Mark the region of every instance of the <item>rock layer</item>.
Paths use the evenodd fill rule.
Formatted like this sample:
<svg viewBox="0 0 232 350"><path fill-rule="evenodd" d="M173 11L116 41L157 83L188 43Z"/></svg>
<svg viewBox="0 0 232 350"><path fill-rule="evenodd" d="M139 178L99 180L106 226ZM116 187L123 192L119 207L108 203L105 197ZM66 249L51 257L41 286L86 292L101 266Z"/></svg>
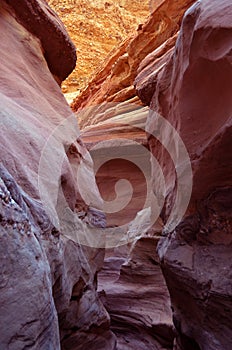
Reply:
<svg viewBox="0 0 232 350"><path fill-rule="evenodd" d="M84 91L72 102L72 107L74 111L93 105L97 105L106 102L121 102L134 97L136 95L134 87L134 80L136 76L138 67L142 60L150 53L156 49L179 30L180 21L185 11L194 1L178 1L174 2L166 0L153 5L153 12L146 23L138 27L137 34L126 40L117 48L113 51L109 58L105 61L103 67L100 67Z"/></svg>
<svg viewBox="0 0 232 350"><path fill-rule="evenodd" d="M65 0L61 1L57 0L49 0L48 3L58 14L66 27L77 49L77 64L74 70L71 74L62 84L62 88L63 92L73 93L76 97L78 93L86 87L94 72L99 67L114 48L116 46L134 32L140 23L143 23L149 15L149 11L148 0L143 1L137 0L116 0L112 1L100 0L91 1L85 0Z"/></svg>
<svg viewBox="0 0 232 350"><path fill-rule="evenodd" d="M179 211L193 180L192 194L185 214L176 228L170 231L166 226L158 248L164 280L156 253L157 238L142 227L148 214L139 215L124 233L126 243L137 231L129 256L115 249L113 258L109 252L98 285L100 300L96 290L98 272L103 262L104 250L85 247L77 243L84 238L87 245L96 245L101 238L96 233L98 228L119 226L124 223L123 218L131 220L141 208L138 204L144 199L143 186L138 173L131 165L116 160L115 164L99 168L97 179L103 199L112 200L115 196L105 181L107 176L114 185L116 177L127 177L136 190L136 201L129 210L114 216L104 216L102 201L94 179L92 160L80 139L74 116L66 103L52 74L59 83L73 67L75 52L64 30L42 1L33 2L34 8L25 0L19 4L11 1L1 2L0 16L1 42L1 136L0 203L1 213L0 250L2 265L0 280L0 347L17 350L21 348L42 349L172 349L174 336L174 350L231 350L232 296L231 277L231 203L232 199L231 176L231 93L232 83L231 56L232 9L229 0L218 1L197 1L186 13L175 45L182 13L193 1L169 1L151 2L152 15L146 24L138 28L138 34L124 43L116 50L73 106L78 113L84 141L95 159L102 161L98 154L114 156L119 149L128 155L128 138L150 149L157 159L165 177L164 206L160 215L166 225L177 197L179 205L175 214ZM170 124L177 131L187 148L193 176L186 179L186 164L177 134L170 133ZM154 193L161 180L153 159L151 165ZM71 54L70 62L64 68L59 49ZM143 158L132 146L133 161ZM39 28L41 23L49 34L47 38ZM96 152L95 145L103 141L110 141L108 145L103 143ZM151 106L147 122L148 108L142 106L142 102ZM57 43L54 53L51 48L53 40ZM75 218L74 231L69 219ZM149 218L155 215L150 208ZM135 88L141 100L135 97ZM158 113L166 119L157 119ZM174 334L171 316L176 329ZM147 140L144 132L146 122ZM106 305L110 318L102 303ZM180 186L177 177L180 172ZM120 134L120 144L116 143ZM169 292L173 314L170 307Z"/></svg>
<svg viewBox="0 0 232 350"><path fill-rule="evenodd" d="M105 260L104 267L99 276L98 288L101 299L109 313L111 318L111 328L117 337L117 350L141 349L148 350L158 349L167 350L173 348L173 340L174 336L169 295L159 264L159 259L156 252L156 246L158 241L158 237L150 236L139 237L126 254L125 247L115 249L109 254Z"/></svg>
<svg viewBox="0 0 232 350"><path fill-rule="evenodd" d="M145 131L145 123L148 112L148 108L139 106L131 100L120 104L107 104L98 108L93 107L83 113L78 113L78 117L80 124L87 118L90 123L94 123L93 117L99 122L95 125L82 129L81 134L82 139L86 146L89 150L94 162L96 181L101 195L105 204L104 209L106 212L106 227L115 227L124 225L128 225L130 221L134 219L138 211L143 209L147 195L147 187L145 174L149 178L150 170L149 153L147 149L147 141ZM128 183L122 186L121 190L116 188L117 182L123 179L129 182L132 187L132 195L128 189ZM108 207L110 202L114 201L118 209L113 208L111 213ZM100 121L102 115L103 121Z"/></svg>
<svg viewBox="0 0 232 350"><path fill-rule="evenodd" d="M160 70L171 55L176 38L176 34L179 29L180 21L185 9L193 2L180 1L174 4L168 1L152 2L153 11L148 21L138 29L137 34L127 40L118 48L111 55L103 68L101 67L82 95L76 98L72 105L76 113L81 130L81 135L84 142L91 151L92 157L96 160L95 169L98 169L99 162L110 158L111 162L100 168L96 175L101 194L105 201L111 201L117 196L114 186L119 179L129 180L134 191L132 200L129 206L124 206L123 210L117 211L112 215L107 213L107 226L117 226L121 223L128 223L135 217L137 212L143 209L148 192L144 178L141 174L149 172L150 165L142 160L148 158L136 146L128 149L128 140L138 143L148 149L145 127L148 109L143 107L142 103L150 101L151 96L144 98L144 89L149 93L151 87L147 87L147 75L151 74L151 85L154 90L153 82L155 78L153 71L153 60L156 59ZM143 168L139 171L126 162L125 157L135 164L140 164ZM136 87L140 100L135 94L134 80L138 69L141 73L136 80ZM119 161L113 160L117 152L117 157L125 160ZM128 198L128 185L123 196ZM140 65L142 58L145 58L144 62Z"/></svg>

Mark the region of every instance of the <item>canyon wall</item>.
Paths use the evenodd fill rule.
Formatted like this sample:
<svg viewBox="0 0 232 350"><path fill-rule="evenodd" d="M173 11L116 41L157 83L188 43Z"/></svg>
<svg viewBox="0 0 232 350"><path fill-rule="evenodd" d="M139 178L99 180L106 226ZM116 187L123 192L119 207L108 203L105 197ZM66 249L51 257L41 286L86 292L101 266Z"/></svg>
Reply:
<svg viewBox="0 0 232 350"><path fill-rule="evenodd" d="M191 7L194 1L150 1L151 15L146 23L138 27L137 34L124 41L104 63L86 89L72 104L73 113L62 95L59 85L73 69L76 57L75 49L59 20L44 1L2 1L0 10L1 94L1 135L0 202L1 210L0 253L2 268L0 276L0 347L12 349L87 349L231 350L232 297L231 277L231 212L232 200L231 177L231 118L232 102L231 38L232 8L229 0L198 1ZM121 186L118 197L115 185L120 178L128 180L135 191L129 206L119 211L106 212L115 198L123 204L128 194L128 181ZM156 193L156 208L143 202L148 193ZM114 234L109 242L97 234L103 229ZM104 245L113 248L107 251L103 269ZM149 189L144 188L148 183L141 174L149 177ZM76 116L82 128L79 133ZM90 150L94 162L85 148ZM157 161L162 171L158 172Z"/></svg>
<svg viewBox="0 0 232 350"><path fill-rule="evenodd" d="M231 145L232 104L231 100L232 82L231 56L232 42L232 7L230 1L197 1L185 14L175 48L165 68L153 77L152 85L149 83L150 75L149 60L142 62L138 79L138 93L146 103L150 101L150 112L147 122L147 129L150 147L164 170L166 175L167 194L162 215L165 224L169 220L177 199L179 204L177 210L181 210L188 187L192 187L192 192L187 211L182 220L174 230L167 227L159 244L158 251L161 259L163 272L170 292L173 311L173 319L177 332L176 349L188 350L231 349L231 335L232 308L231 267L231 250L232 246L231 215L232 197L231 178L232 172ZM187 149L191 162L192 176L185 177L186 168L178 138L171 132L168 123L158 124L159 117L157 113L165 118L177 130ZM162 146L152 135L160 133ZM156 184L159 180L153 165L153 178ZM159 62L152 61L153 71L159 68ZM178 180L178 170L181 174ZM170 149L174 150L170 156Z"/></svg>
<svg viewBox="0 0 232 350"><path fill-rule="evenodd" d="M179 1L175 3L168 1L151 1L152 12L146 23L140 26L135 34L130 37L117 47L99 69L84 91L70 104L76 114L81 130L81 136L95 161L95 168L98 169L99 157L109 159L110 162L100 168L96 175L101 194L105 201L113 200L115 193L114 185L120 178L129 180L134 190L134 195L129 206L112 214L107 214L107 226L118 225L122 222L129 223L144 206L144 201L148 196L146 178L150 176L150 162L140 161L150 153L137 145L139 144L149 149L145 129L146 121L149 109L143 105L149 102L149 92L155 88L153 82L158 72L165 65L173 50L184 12L194 1ZM135 163L141 170L133 169L130 162ZM116 164L115 157L125 159ZM145 62L146 70L142 66L141 62ZM130 149L127 140L132 141ZM153 70L153 61L157 66ZM143 176L145 171L147 176ZM144 83L142 80L144 74Z"/></svg>
<svg viewBox="0 0 232 350"><path fill-rule="evenodd" d="M99 278L98 289L100 297L110 315L111 321L111 329L117 337L117 350L133 349L150 350L156 349L159 350L169 350L173 349L174 329L172 319L172 314L170 304L170 297L159 263L159 258L156 252L156 246L160 236L148 235L144 235L134 241L130 248L123 246L107 252L104 267L99 274Z"/></svg>
<svg viewBox="0 0 232 350"><path fill-rule="evenodd" d="M134 81L137 74L138 67L142 60L151 52L156 49L167 40L178 32L180 25L181 19L185 11L194 1L177 1L175 2L166 0L159 3L154 2L153 12L148 19L146 23L139 26L136 33L120 44L112 53L104 63L99 68L85 90L73 101L72 106L73 110L77 112L85 107L101 104L107 102L113 102L117 103L134 98L136 94L134 86ZM87 125L96 124L96 120L92 122L90 115L85 121L81 121L80 126L81 128Z"/></svg>
<svg viewBox="0 0 232 350"><path fill-rule="evenodd" d="M104 249L90 248L91 244L82 245L78 243L79 234L87 238L90 231L105 225L102 203L95 181L91 158L80 140L76 120L60 90L59 83L70 73L75 65L75 49L57 16L51 10L45 1L23 1L0 1L0 23L1 39L0 44L1 62L0 66L1 134L0 202L1 210L0 249L1 268L0 279L0 349L30 349L115 349L115 337L109 329L109 317L98 297L96 290L97 271L101 268L104 257ZM76 178L76 170L81 166L84 176L81 180L82 191L89 187L89 202L83 203ZM62 214L74 215L76 225L72 233L69 221L62 220Z"/></svg>
<svg viewBox="0 0 232 350"><path fill-rule="evenodd" d="M142 1L138 0L96 0L92 1L86 0L48 0L48 4L56 11L66 27L71 38L77 49L77 63L75 68L71 74L62 84L62 91L69 94L73 98L85 88L95 71L111 51L130 35L134 32L140 23L144 23L145 19L149 16L149 0Z"/></svg>
<svg viewBox="0 0 232 350"><path fill-rule="evenodd" d="M133 245L129 251L120 253L120 248L113 249L107 253L103 269L99 276L98 289L100 297L106 308L111 318L111 329L117 337L117 349L172 349L175 335L169 293L159 265L159 259L156 253L156 247L163 221L159 219L159 230L157 230L156 210L149 212L150 207L143 211L146 199L153 190L147 188L147 177L150 182L150 156L145 127L149 109L142 105L151 101L150 89L154 89L153 81L158 73L166 64L173 51L183 14L192 2L179 2L174 4L168 1L164 1L154 6L154 10L147 23L138 29L138 33L121 44L98 71L84 92L73 101L72 108L76 113L81 130L81 138L92 155L95 165L97 183L105 204L105 210L109 209L109 201L115 200L119 205L128 195L128 185L121 189L122 197L116 187L117 181L123 179L129 181L133 189L133 196L130 202L120 210L106 213L106 230L111 227L114 235L118 234L122 241L117 241L115 245L120 245L128 242ZM155 73L153 67L154 61L156 65ZM133 85L136 78L136 86ZM137 224L133 224L133 218Z"/></svg>

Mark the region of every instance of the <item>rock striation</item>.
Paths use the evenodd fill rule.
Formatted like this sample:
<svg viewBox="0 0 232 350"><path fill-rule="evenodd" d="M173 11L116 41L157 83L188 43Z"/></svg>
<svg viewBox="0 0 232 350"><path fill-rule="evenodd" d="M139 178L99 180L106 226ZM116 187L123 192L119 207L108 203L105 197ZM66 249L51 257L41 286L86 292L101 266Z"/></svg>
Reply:
<svg viewBox="0 0 232 350"><path fill-rule="evenodd" d="M62 24L44 1L0 1L1 54L0 76L1 123L0 210L0 255L2 268L0 275L0 348L11 349L118 350L140 349L177 350L231 350L232 294L231 232L232 178L231 140L232 84L231 54L232 46L232 6L229 0L217 1L150 1L151 16L145 24L138 27L137 34L124 41L105 62L87 88L72 104L75 116L65 101L59 86L75 65L75 50ZM152 202L143 201L149 192L156 195L155 211ZM148 183L141 174L149 177L149 190L144 186ZM117 189L118 178L126 180ZM134 191L134 197L130 199L130 185ZM105 246L113 248L107 251L104 263ZM104 237L112 234L110 244ZM80 133L76 124L76 116L81 127ZM158 191L165 183L165 192ZM155 220L158 208L160 216ZM157 161L162 171L158 172Z"/></svg>
<svg viewBox="0 0 232 350"><path fill-rule="evenodd" d="M143 209L147 195L147 188L146 179L144 172L149 176L150 172L150 165L148 147L145 130L145 123L148 112L148 108L139 106L134 99L117 104L108 104L98 107L93 107L77 114L80 124L88 118L89 122L94 122L93 118L97 119L98 123L89 127L83 128L81 132L81 138L88 149L94 162L94 167L97 184L101 195L104 201L104 210L106 214L106 227L116 227L126 225L124 230L127 231L127 226L135 217L138 212ZM122 188L117 190L117 183L123 179L127 182ZM109 202L114 202L118 209L109 210ZM132 189L131 198L128 190L128 181ZM100 122L101 116L103 120Z"/></svg>
<svg viewBox="0 0 232 350"><path fill-rule="evenodd" d="M124 41L112 54L92 79L85 91L73 101L72 108L76 113L81 130L82 140L90 151L93 158L96 162L95 167L98 170L96 174L97 181L102 196L105 201L113 200L116 194L115 185L119 179L127 179L134 189L133 198L127 207L110 215L106 213L107 227L120 225L119 223L128 223L135 218L137 212L143 209L147 193L146 180L143 173L150 173L150 161L146 165L140 160L147 157L135 143L142 145L148 150L148 144L145 129L146 119L149 111L144 105L149 99L145 97L144 89L151 91L146 87L148 71L144 73L143 64L148 68L151 77L148 83L154 78L153 65L154 59L159 61L159 69L163 68L172 52L180 25L180 21L184 12L192 2L180 1L174 4L168 1L151 2L152 12L147 22L139 27L136 34ZM107 159L111 158L111 162L98 169L98 165L104 156ZM117 152L117 158L129 158L130 162L114 160ZM141 168L139 172L130 163L139 164ZM128 150L128 139L135 145ZM124 197L129 197L126 189ZM145 82L141 81L143 73ZM143 59L145 63L140 64ZM153 82L150 83L154 89ZM119 140L122 140L119 147ZM136 77L136 85L134 81Z"/></svg>
<svg viewBox="0 0 232 350"><path fill-rule="evenodd" d="M117 350L129 349L166 350L173 349L174 330L172 320L172 316L170 304L170 299L166 284L159 265L159 259L156 252L156 247L159 237L152 235L145 235L138 238L125 252L125 246L115 249L107 254L103 268L99 275L98 289L100 297L110 315L111 321L111 328L117 337Z"/></svg>
<svg viewBox="0 0 232 350"><path fill-rule="evenodd" d="M136 0L97 0L93 1L83 0L48 0L48 4L56 11L66 27L77 50L77 65L71 74L62 84L62 91L70 96L75 96L86 87L89 81L97 68L101 65L103 60L109 55L111 51L136 30L139 24L144 22L149 15L149 7L148 0L144 1Z"/></svg>
<svg viewBox="0 0 232 350"><path fill-rule="evenodd" d="M109 329L110 319L96 292L96 282L97 274L103 263L104 249L91 248L91 243L82 246L78 240L79 234L85 237L97 227L104 226L105 222L100 195L96 185L91 158L80 140L76 120L64 98L56 81L62 81L72 69L75 62L75 50L60 22L44 1L30 1L1 1L0 12L0 29L1 33L0 52L1 56L0 73L1 127L0 208L0 256L1 262L0 285L0 348L16 350L29 348L37 350L46 349L115 349L115 337ZM68 221L64 221L61 214L75 214L76 225L73 235ZM82 186L77 184L76 171L81 166L84 175L81 179ZM80 190L89 192L89 201L81 199ZM59 205L65 200L66 206ZM63 54L67 53L68 60Z"/></svg>
<svg viewBox="0 0 232 350"><path fill-rule="evenodd" d="M127 100L136 96L134 85L134 81L137 74L138 66L145 57L171 37L176 34L179 29L181 19L185 11L194 1L175 1L177 2L167 1L151 2L153 11L145 24L138 26L137 33L129 38L123 41L120 46L116 48L100 68L96 72L93 78L89 83L86 89L73 101L72 106L73 110L77 111L86 107L94 105L98 105L104 102L121 102Z"/></svg>

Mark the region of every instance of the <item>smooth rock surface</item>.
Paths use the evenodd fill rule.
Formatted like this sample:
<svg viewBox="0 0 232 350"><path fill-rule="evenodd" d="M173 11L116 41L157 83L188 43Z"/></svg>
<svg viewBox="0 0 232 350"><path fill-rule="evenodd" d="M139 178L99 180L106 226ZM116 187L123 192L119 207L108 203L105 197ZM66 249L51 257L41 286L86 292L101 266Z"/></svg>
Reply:
<svg viewBox="0 0 232 350"><path fill-rule="evenodd" d="M174 323L178 333L175 348L179 350L229 350L232 345L232 333L231 329L232 315L231 300L232 296L231 269L232 236L231 223L232 191L231 124L232 102L231 98L232 82L231 52L232 46L232 10L231 1L219 1L197 1L185 14L175 48L170 60L156 78L154 93L150 105L152 111L148 119L147 128L149 135L159 132L156 112L164 116L178 132L188 151L192 167L193 183L192 193L187 211L178 226L171 232L167 230L159 245L158 251L162 261L162 267L169 290L173 309ZM166 122L161 129L162 133L161 144L150 135L149 140L150 146L162 167L166 176L167 192L162 218L167 221L173 208L177 190L176 174L173 170L182 167L182 175L184 176L186 164L181 163L183 154L176 152L176 165L164 148L164 145L178 151L176 139L171 139ZM184 181L179 200L184 200L185 192L191 184L191 177ZM153 178L156 184L159 180L153 169Z"/></svg>
<svg viewBox="0 0 232 350"><path fill-rule="evenodd" d="M173 52L177 36L176 33L174 36L168 39L163 44L146 56L139 66L136 78L135 79L135 84L136 92L142 102L149 106L150 103L156 87L157 78L159 73L165 66L168 62Z"/></svg>
<svg viewBox="0 0 232 350"><path fill-rule="evenodd" d="M31 33L37 37L40 41L44 56L50 70L60 84L69 74L70 74L75 67L76 61L76 50L63 24L54 11L50 8L45 0L25 0L21 1L7 0L5 2L9 4L14 11L20 23Z"/></svg>
<svg viewBox="0 0 232 350"><path fill-rule="evenodd" d="M79 133L76 121L49 68L42 49L44 37L37 37L27 30L29 24L24 22L26 16L37 30L36 24L41 23L39 13L50 29L53 28L52 38L48 36L46 44L51 47L51 38L55 40L58 32L63 33L60 38L61 44L53 42L60 50L73 47L67 36L63 31L63 26L57 29L58 23L54 26L44 18L44 3L37 1L33 11L28 1L21 1L21 7L14 13L15 2L13 7L2 1L0 11L0 25L1 37L0 46L1 62L0 67L1 133L1 183L1 204L0 256L1 262L0 285L0 348L16 350L29 348L34 350L49 349L115 349L115 337L109 330L109 317L96 293L96 278L104 258L104 249L91 248L91 232L95 234L95 241L100 240L94 231L105 224L105 218L102 212L102 202L94 177L92 160L79 138ZM67 73L57 55L57 61L49 63L51 69L58 77L63 78ZM66 213L76 218L74 227L70 226L73 222L64 221ZM86 237L86 246L80 245L77 240ZM84 200L80 195L81 191L87 192ZM51 68L53 64L58 67L58 71ZM81 169L78 182L77 169ZM68 61L66 68L71 69ZM26 10L31 9L30 16ZM21 9L25 11L21 17Z"/></svg>
<svg viewBox="0 0 232 350"><path fill-rule="evenodd" d="M117 349L122 350L137 349L164 350L172 349L174 336L169 295L159 264L159 259L156 252L156 247L159 237L145 235L139 238L132 244L131 248L123 246L107 253L103 269L99 275L98 289L100 297L111 317L111 328L117 337Z"/></svg>
<svg viewBox="0 0 232 350"><path fill-rule="evenodd" d="M89 108L78 113L78 120L81 125L87 120L94 125L84 127L81 131L81 138L92 156L97 184L104 203L103 207L106 214L106 227L115 227L129 224L130 221L134 219L138 211L142 210L145 204L145 200L148 195L146 179L150 177L150 162L147 142L145 130L145 124L148 113L148 108L137 105L137 98L120 103L111 103L96 107ZM117 190L117 182L123 179L128 182ZM115 204L110 213L109 206L110 202ZM98 121L96 125L94 124L96 119ZM131 190L128 187L130 182Z"/></svg>

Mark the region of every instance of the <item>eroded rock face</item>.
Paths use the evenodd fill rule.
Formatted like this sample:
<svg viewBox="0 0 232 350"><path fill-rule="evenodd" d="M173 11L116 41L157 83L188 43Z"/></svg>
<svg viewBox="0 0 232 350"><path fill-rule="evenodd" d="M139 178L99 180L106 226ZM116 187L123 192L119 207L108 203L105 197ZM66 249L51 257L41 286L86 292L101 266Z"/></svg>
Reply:
<svg viewBox="0 0 232 350"><path fill-rule="evenodd" d="M100 297L111 317L111 328L117 337L117 349L122 350L137 349L164 350L172 349L174 336L169 294L159 264L159 259L156 252L156 247L159 237L146 235L142 236L132 244L131 248L121 247L109 252L104 264L104 267L99 276L98 288Z"/></svg>
<svg viewBox="0 0 232 350"><path fill-rule="evenodd" d="M179 30L180 21L185 11L194 1L183 1L167 1L151 2L151 6L154 11L145 24L139 26L137 30L137 35L134 35L123 42L118 48L114 50L111 56L104 62L104 66L100 68L88 85L88 87L73 101L72 106L73 110L77 111L82 108L107 102L121 102L129 99L135 97L134 81L137 74L138 67L142 60L151 52L156 49Z"/></svg>
<svg viewBox="0 0 232 350"><path fill-rule="evenodd" d="M75 47L67 33L63 24L54 11L50 8L45 0L34 0L26 1L28 0L18 1L6 0L5 2L9 4L14 11L19 21L28 31L36 36L40 41L44 55L50 70L60 83L70 74L75 67L76 61L76 51Z"/></svg>
<svg viewBox="0 0 232 350"><path fill-rule="evenodd" d="M171 236L161 241L158 253L163 257L163 270L171 296L172 304L174 309L173 318L178 334L177 343L175 349L231 349L231 320L232 316L231 309L231 245L232 241L231 232L231 189L225 188L211 194L205 201L201 201L201 209L196 212L194 216L186 217Z"/></svg>
<svg viewBox="0 0 232 350"><path fill-rule="evenodd" d="M161 45L157 49L153 51L144 58L139 66L135 80L134 85L135 83L136 92L142 102L149 106L153 95L156 88L156 84L158 75L164 68L164 67L168 62L170 58L173 53L177 35L176 33L175 35L168 39Z"/></svg>
<svg viewBox="0 0 232 350"><path fill-rule="evenodd" d="M121 103L115 104L114 103L88 109L83 114L78 112L78 118L81 124L87 118L90 123L94 123L94 119L99 121L97 124L82 129L81 133L81 137L86 146L89 150L93 160L96 177L96 181L101 195L106 204L104 210L106 213L106 227L115 227L129 224L129 223L144 206L147 195L147 186L145 174L148 178L150 174L150 165L148 147L145 130L145 124L148 112L148 108L137 105L135 100L130 100ZM124 186L117 190L117 182L123 179L127 181ZM107 210L109 206L109 201L114 201L116 207L112 208L111 212ZM128 181L130 184L132 194L128 188Z"/></svg>
<svg viewBox="0 0 232 350"><path fill-rule="evenodd" d="M85 247L77 243L78 233L88 237L87 230L94 232L95 226L105 226L105 219L102 211L102 203L94 178L91 159L80 140L76 121L59 88L51 73L63 79L71 68L72 64L63 67L58 55L57 61L46 61L43 50L48 45L49 49L51 44L50 39L60 38L54 47L65 52L73 52L72 45L57 21L55 27L49 14L45 15L46 3L36 1L32 10L28 1L22 1L16 10L1 0L0 19L1 40L0 45L1 63L0 67L1 135L0 204L1 208L0 253L1 258L0 291L0 348L16 350L24 348L37 349L115 349L115 338L109 330L109 318L96 293L96 275L103 262L104 250ZM76 213L75 237L71 235L70 227L61 220L59 225L60 214ZM76 170L82 165L85 176L81 178L82 191L91 187L91 192L82 200L76 178ZM36 36L39 23L45 23L41 35ZM53 30L52 38L48 34L47 43L43 32ZM60 205L63 196L66 200L66 207ZM25 20L30 20L32 28Z"/></svg>
<svg viewBox="0 0 232 350"><path fill-rule="evenodd" d="M143 1L125 0L99 0L95 1L77 0L68 1L52 0L48 0L49 5L56 11L66 27L77 49L78 60L75 69L62 85L63 92L69 92L68 96L73 99L81 91L86 87L94 72L115 47L135 31L139 23L143 23L149 15L149 9L148 0Z"/></svg>
<svg viewBox="0 0 232 350"><path fill-rule="evenodd" d="M97 164L96 169L102 158L108 159L112 162L106 162L106 165L101 167L97 173L97 180L103 200L110 201L116 197L115 185L118 180L123 179L129 180L133 188L133 200L128 207L124 206L122 210L118 210L112 215L107 215L107 226L117 226L123 223L129 223L143 207L147 194L146 184L144 180L143 172L149 172L148 166L144 165L143 158L147 158L135 147L128 150L128 143L125 139L138 143L148 149L145 127L148 112L148 108L144 108L142 103L148 103L151 99L154 88L153 82L159 71L153 72L153 63L154 57L159 63L159 69L163 68L172 52L176 38L176 34L179 29L180 21L185 9L193 2L189 1L181 1L174 4L168 1L152 2L153 11L148 21L143 25L139 27L137 34L123 43L112 54L99 70L82 95L76 98L72 105L76 113L80 127L83 141L87 146ZM142 165L142 171L138 171L132 165L125 161L125 156L133 163ZM134 80L138 72L142 72L136 77L136 88L139 99L135 93ZM102 150L101 155L94 149L95 145ZM124 197L129 198L127 186ZM114 160L116 154L122 161ZM118 139L122 140L119 147ZM147 89L148 73L149 80Z"/></svg>
<svg viewBox="0 0 232 350"><path fill-rule="evenodd" d="M1 226L0 247L1 263L0 292L0 304L1 312L0 321L1 325L0 342L1 348L21 349L27 347L35 349L43 348L54 349L52 348L60 349L60 344L57 313L55 308L54 301L52 294L50 268L47 257L41 243L38 238L40 234L38 227L32 223L28 209L18 188L13 179L5 169L1 167L0 193L1 199ZM51 246L58 240L51 235Z"/></svg>
<svg viewBox="0 0 232 350"><path fill-rule="evenodd" d="M150 105L152 110L147 123L147 129L150 134L157 132L156 111L169 121L178 132L184 142L190 157L193 175L193 189L187 212L181 222L173 232L166 232L159 245L159 254L162 259L162 267L170 293L174 312L174 321L178 334L176 342L176 349L186 350L195 349L231 349L231 326L232 318L231 298L232 294L231 281L231 261L229 257L232 248L231 213L232 196L231 191L232 160L231 155L231 122L232 104L231 100L232 82L231 54L232 44L232 9L230 1L197 1L187 12L186 12L173 54L163 70L159 71L153 82L156 86ZM149 143L166 174L167 192L166 203L163 213L163 219L167 220L172 209L177 189L175 181L176 177L170 155L150 136ZM164 127L162 131L163 141L175 148L175 140L168 137L168 129ZM150 100L151 90L148 95L140 88L146 102ZM181 153L176 159L181 167ZM187 181L183 186L189 186ZM157 175L153 172L153 178Z"/></svg>

